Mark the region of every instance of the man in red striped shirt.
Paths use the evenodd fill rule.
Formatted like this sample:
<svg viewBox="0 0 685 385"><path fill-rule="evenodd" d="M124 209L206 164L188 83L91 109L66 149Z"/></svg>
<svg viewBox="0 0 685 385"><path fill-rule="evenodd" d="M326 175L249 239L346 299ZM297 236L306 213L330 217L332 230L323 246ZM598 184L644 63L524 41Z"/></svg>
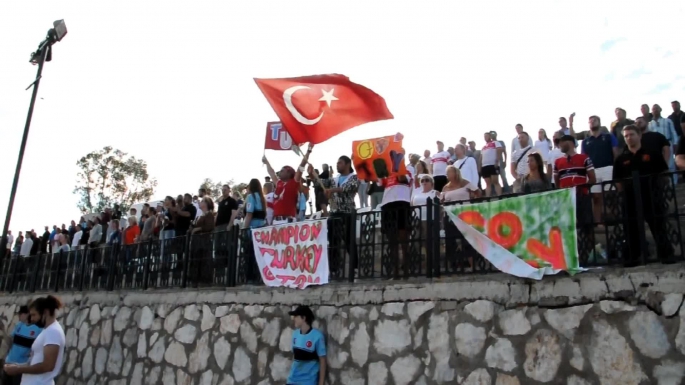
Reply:
<svg viewBox="0 0 685 385"><path fill-rule="evenodd" d="M565 155L555 161L554 173L555 185L561 188L567 188L587 184L594 184L596 180L595 175L594 167L589 157L584 154L579 154L575 152L575 139L570 135L564 135L560 140L559 145L560 149Z"/></svg>
<svg viewBox="0 0 685 385"><path fill-rule="evenodd" d="M568 188L596 183L595 171L592 162L588 156L584 154L578 154L575 150L575 138L570 135L565 135L560 138L559 146L564 156L555 160L554 173L555 185L559 188ZM589 187L580 187L576 193L576 221L581 226L580 230L587 233L591 233L593 217L592 208L592 203L589 191Z"/></svg>

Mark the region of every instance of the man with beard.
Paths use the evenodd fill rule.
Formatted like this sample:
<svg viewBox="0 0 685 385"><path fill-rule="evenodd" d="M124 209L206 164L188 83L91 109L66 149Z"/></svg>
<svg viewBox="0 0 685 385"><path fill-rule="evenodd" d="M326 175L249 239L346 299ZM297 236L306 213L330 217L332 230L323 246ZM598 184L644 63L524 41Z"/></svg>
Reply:
<svg viewBox="0 0 685 385"><path fill-rule="evenodd" d="M664 135L660 133L647 130L647 123L643 117L638 117L635 122L635 125L641 134L641 146L647 150L653 152L662 153L664 160L668 163L671 156L670 144Z"/></svg>
<svg viewBox="0 0 685 385"><path fill-rule="evenodd" d="M588 121L590 132L588 136L583 141L581 147L581 152L589 157L595 167L596 185L591 187L593 206L593 210L595 222L601 222L602 218L602 208L603 200L602 189L608 191L611 186L607 185L600 185L604 182L610 182L612 179L614 160L619 153L618 148L618 142L615 136L609 133L603 133L601 130L601 122L599 116L591 116Z"/></svg>
<svg viewBox="0 0 685 385"><path fill-rule="evenodd" d="M617 120L612 123L610 132L617 138L618 142L618 147L621 152L625 147L625 143L623 139L622 132L622 128L635 122L626 118L626 111L621 108L616 108L615 113Z"/></svg>
<svg viewBox="0 0 685 385"><path fill-rule="evenodd" d="M629 125L624 128L623 132L627 147L626 151L617 158L613 170L613 176L615 180L622 180L617 186L624 194L626 211L624 216L626 229L624 256L626 260L625 266L634 266L640 264L640 256L646 254L646 248L642 249L639 223L635 219L640 208L644 219L648 224L657 244L657 254L663 262L673 256L673 249L664 225L667 219L664 206L655 190L659 189L659 184L664 181L653 175L668 171L668 166L664 159L661 151L650 150L641 146L641 134L639 128L633 125ZM639 182L640 187L639 191L640 197L636 198L633 175L636 171L641 178Z"/></svg>
<svg viewBox="0 0 685 385"><path fill-rule="evenodd" d="M330 270L337 276L344 274L344 250L347 250L351 259L353 250L348 242L353 219L352 214L356 211L356 207L354 199L359 187L360 182L352 167L352 162L350 157L342 155L339 159L336 165L338 176L322 180L314 171L311 165L309 167L309 173L325 188L324 192L329 200L335 203L331 209L328 234L329 249Z"/></svg>
<svg viewBox="0 0 685 385"><path fill-rule="evenodd" d="M576 193L576 219L578 230L590 239L593 239L593 225L592 202L588 189L585 185L590 185L596 183L595 169L591 160L586 154L579 154L575 152L576 142L574 137L570 135L564 135L559 140L559 148L564 156L557 158L554 164L554 181L556 188L569 188L577 186ZM581 256L584 260L589 257L587 250L578 250L584 254Z"/></svg>
<svg viewBox="0 0 685 385"><path fill-rule="evenodd" d="M669 118L672 122L674 129L679 137L683 136L683 131L681 125L681 121L685 118L685 114L680 108L680 103L677 101L673 101L671 104L673 111Z"/></svg>

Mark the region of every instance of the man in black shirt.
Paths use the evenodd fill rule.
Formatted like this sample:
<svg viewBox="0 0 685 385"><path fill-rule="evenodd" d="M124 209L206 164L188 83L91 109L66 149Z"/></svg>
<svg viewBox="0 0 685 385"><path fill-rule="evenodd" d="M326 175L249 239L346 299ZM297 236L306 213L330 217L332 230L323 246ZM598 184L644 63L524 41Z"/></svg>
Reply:
<svg viewBox="0 0 685 385"><path fill-rule="evenodd" d="M670 146L669 142L663 134L656 132L647 130L647 121L642 117L638 117L635 122L635 126L637 126L641 134L641 147L650 152L662 153L663 156L667 164L671 155Z"/></svg>
<svg viewBox="0 0 685 385"><path fill-rule="evenodd" d="M48 226L45 226L45 230L42 236L41 241L41 245L40 252L45 255L48 251L48 246L50 234Z"/></svg>
<svg viewBox="0 0 685 385"><path fill-rule="evenodd" d="M676 153L676 164L679 169L685 170L685 135L680 137ZM682 115L680 123L681 128L685 128L685 114Z"/></svg>
<svg viewBox="0 0 685 385"><path fill-rule="evenodd" d="M636 219L637 213L637 205L641 205L643 217L649 226L656 243L658 256L663 260L670 258L673 254L673 249L669 240L666 225L666 211L663 207L661 196L658 192L660 183L670 183L670 178L660 178L654 175L668 170L668 166L661 152L648 149L641 145L641 133L639 128L634 125L630 125L623 128L623 134L628 149L616 158L613 170L613 180L617 182L625 197L625 211L626 243L623 251L627 266L634 266L640 264L641 248L638 223ZM635 171L640 176L639 185L640 198L638 202L632 178Z"/></svg>
<svg viewBox="0 0 685 385"><path fill-rule="evenodd" d="M683 131L681 125L681 123L685 117L685 113L680 109L680 103L677 101L673 101L671 104L673 111L669 118L673 123L675 132L679 137L683 137Z"/></svg>
<svg viewBox="0 0 685 385"><path fill-rule="evenodd" d="M325 194L322 186L315 182L314 186L315 200L316 210L321 212L327 215L328 199ZM330 177L328 164L323 164L323 170L320 174L317 169L315 171L318 176L320 180L328 180Z"/></svg>
<svg viewBox="0 0 685 385"><path fill-rule="evenodd" d="M31 231L30 236L32 240L33 244L31 248L30 255L37 255L39 254L41 241L37 236L35 231Z"/></svg>
<svg viewBox="0 0 685 385"><path fill-rule="evenodd" d="M191 222L195 219L197 211L196 207L192 204L192 195L185 193L183 202L184 204L183 208L176 207L177 213L175 229L176 231L176 236L185 236L190 228Z"/></svg>
<svg viewBox="0 0 685 385"><path fill-rule="evenodd" d="M231 197L231 188L227 185L222 186L222 196L217 204L218 206L215 224L216 231L231 230L233 224L238 212L238 204L236 200Z"/></svg>

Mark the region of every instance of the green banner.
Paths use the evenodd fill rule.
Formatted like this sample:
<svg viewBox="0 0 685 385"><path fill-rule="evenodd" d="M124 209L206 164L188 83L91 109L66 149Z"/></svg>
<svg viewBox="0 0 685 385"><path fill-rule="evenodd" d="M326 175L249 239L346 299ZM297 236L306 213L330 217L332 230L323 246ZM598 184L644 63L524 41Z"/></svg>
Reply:
<svg viewBox="0 0 685 385"><path fill-rule="evenodd" d="M521 277L539 279L546 274L553 274L563 270L573 274L583 270L579 266L577 245L575 189L562 189L547 192L509 198L483 203L446 206L447 213L472 247L502 271Z"/></svg>

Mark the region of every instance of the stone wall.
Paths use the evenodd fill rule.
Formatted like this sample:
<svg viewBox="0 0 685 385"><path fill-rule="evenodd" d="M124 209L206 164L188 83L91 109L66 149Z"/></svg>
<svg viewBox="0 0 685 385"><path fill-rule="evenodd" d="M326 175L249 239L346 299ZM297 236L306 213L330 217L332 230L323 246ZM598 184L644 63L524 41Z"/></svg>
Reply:
<svg viewBox="0 0 685 385"><path fill-rule="evenodd" d="M287 312L299 303L311 304L319 318L315 324L327 335L329 384L361 385L482 384L679 384L685 372L685 310L681 310L685 288L685 265L670 266L586 273L570 278L550 278L537 282L496 275L442 281L369 285L332 285L300 291L258 288L240 290L61 294L66 306L59 320L65 328L68 343L64 371L57 384L152 384L179 385L284 384L291 360L290 345L293 332ZM16 308L32 298L24 296L0 296L0 319L7 331L16 320Z"/></svg>

